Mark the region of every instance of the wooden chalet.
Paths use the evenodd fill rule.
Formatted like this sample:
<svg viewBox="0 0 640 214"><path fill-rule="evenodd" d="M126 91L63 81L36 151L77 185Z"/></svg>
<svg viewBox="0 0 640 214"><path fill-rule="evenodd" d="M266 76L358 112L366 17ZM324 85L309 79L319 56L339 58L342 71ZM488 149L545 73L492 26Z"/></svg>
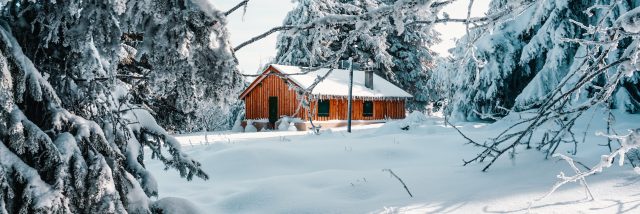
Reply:
<svg viewBox="0 0 640 214"><path fill-rule="evenodd" d="M280 118L284 116L300 118L307 122L310 112L314 123L338 126L345 124L347 119L349 80L349 70L335 69L324 79L317 84L306 97L310 104L308 108L299 107L300 101L299 96L304 96L302 91L307 91L316 81L320 77L325 76L330 69L324 68L309 72L301 67L272 64L258 77L254 80L244 92L240 94L239 98L244 100L246 112L245 116L246 120L267 120L272 125ZM403 119L406 113L405 106L406 99L413 98L410 94L370 71L354 70L353 85L352 122L356 124L379 122L388 119Z"/></svg>

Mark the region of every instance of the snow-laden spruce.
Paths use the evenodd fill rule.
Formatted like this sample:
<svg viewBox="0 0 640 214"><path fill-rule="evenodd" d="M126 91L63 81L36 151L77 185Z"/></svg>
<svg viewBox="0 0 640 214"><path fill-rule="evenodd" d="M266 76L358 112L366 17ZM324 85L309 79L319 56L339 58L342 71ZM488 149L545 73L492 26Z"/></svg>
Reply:
<svg viewBox="0 0 640 214"><path fill-rule="evenodd" d="M364 69L373 69L380 75L412 94L415 99L408 101L408 108L412 109L423 110L430 98L428 92L427 80L434 65L433 60L435 53L428 49L431 45L439 41L437 33L431 29L432 25L420 24L408 24L417 21L425 21L434 19L441 6L437 6L431 1L417 1L423 6L407 9L402 9L388 17L372 17L354 22L339 23L321 26L311 29L294 29L282 32L278 37L277 47L278 51L274 63L288 65L315 67L320 66L330 67L336 65L335 61L346 60L351 57ZM325 19L330 20L341 15L364 15L385 6L402 6L406 1L388 0L340 1L299 0L296 7L288 13L283 24L297 26L310 24Z"/></svg>
<svg viewBox="0 0 640 214"><path fill-rule="evenodd" d="M598 45L597 41L606 39L601 35L593 36L596 27L589 28L585 26L607 25L601 31L615 26L616 18L631 8L639 6L633 1L596 1L576 2L565 0L525 2L516 2L501 0L495 0L491 2L488 14L500 13L507 10L511 15L490 25L477 27L461 40L452 52L454 59L452 64L446 66L456 74L442 75L453 78L451 91L455 94L450 99L451 104L449 113L459 119L485 119L484 116L504 116L512 109L518 111L540 107L556 87L571 88L571 83L560 86L561 82L570 76L573 71L583 69L587 62L595 59L587 46L579 44L580 40L597 40L590 45ZM638 107L638 89L636 77L630 76L618 84L626 89L618 93L631 93L631 96L622 95L618 97L637 97L634 99L617 101L627 103L626 109L632 112ZM602 86L608 77L604 74L595 79L576 94L576 99L590 97ZM631 45L626 39L616 44L618 48L614 50L603 60L610 64L620 58L623 50ZM610 4L617 5L610 10L602 8ZM618 66L614 66L610 70L614 73Z"/></svg>
<svg viewBox="0 0 640 214"><path fill-rule="evenodd" d="M242 78L237 69L237 64L231 52L224 14L214 8L205 1L123 1L92 3L73 1L60 4L25 1L19 0L8 4L5 8L5 16L28 56L39 58L34 63L44 72L56 79L50 83L59 92L65 106L75 111L91 114L87 104L91 84L101 85L116 78L125 84L133 102L142 104L154 114L162 114L157 121L169 131L179 132L219 128L230 128L239 109L235 95L242 89ZM66 53L56 54L63 50L75 54L69 58ZM29 10L33 8L52 7L46 10Z"/></svg>
<svg viewBox="0 0 640 214"><path fill-rule="evenodd" d="M150 197L158 195L158 183L146 169L144 159L145 147L169 169L176 169L181 176L189 180L195 177L207 179L208 175L200 168L200 164L181 151L180 144L155 121L154 114L160 115L164 124L175 130L187 130L200 127L201 117L228 116L228 102L233 102L235 93L241 85L228 42L223 15L203 1L42 1L14 0L1 7L0 24L0 131L0 213L149 213L163 206L152 206ZM197 112L206 107L216 107L215 115ZM177 123L177 117L186 119Z"/></svg>
<svg viewBox="0 0 640 214"><path fill-rule="evenodd" d="M207 1L185 1L185 5L172 1L131 1L124 14L129 17L121 18L122 30L125 36L133 36L123 46L135 48L135 52L125 56L131 60L120 67L128 73L134 73L147 77L144 81L130 83L137 87L134 95L150 107L155 112L164 116L158 118L160 124L165 128L177 131L221 130L231 128L240 107L236 96L243 87L243 80L237 69L237 63L231 52L231 47L224 13L213 8Z"/></svg>
<svg viewBox="0 0 640 214"><path fill-rule="evenodd" d="M558 0L522 4L523 13L515 13L486 29L494 32L485 32L480 29L467 37L467 41L475 41L471 47L478 47L476 52L463 52L460 46L458 52L462 58L453 58L453 65L461 65L462 70L461 79L453 84L457 94L452 99L450 114L471 118L507 115L506 120L517 122L498 135L483 142L476 142L468 138L471 144L483 150L476 156L466 161L464 165L475 162L488 162L482 170L487 170L497 159L506 155L514 159L521 149L535 149L545 152L547 158L554 156L561 144L571 144L574 148L570 153L576 156L588 132L575 129L578 118L587 117L586 112L594 109L606 112L608 116L592 119L607 121L606 134L613 135L621 130L614 130L611 125L616 122L610 108L617 108L634 114L640 101L637 66L640 37L635 32L639 10L633 9L640 6L636 1L591 1L578 3ZM554 19L568 14L585 14L585 17ZM611 151L616 150L616 144L610 139L604 144ZM493 1L494 9L505 8L494 5L502 5L502 1ZM495 54L506 50L510 53L521 53L515 55ZM499 103L514 102L513 106L500 106ZM518 46L508 41L527 42ZM531 23L543 23L539 25L521 28ZM635 148L629 157L638 157ZM517 86L525 86L520 93ZM478 90L468 86L481 86ZM504 60L500 65L497 56ZM638 161L630 159L631 164ZM524 70L532 74L527 76Z"/></svg>
<svg viewBox="0 0 640 214"><path fill-rule="evenodd" d="M520 97L519 102L524 104L534 102L541 98L557 85L573 60L577 46L563 41L564 38L573 38L580 33L578 28L573 25L569 20L584 20L586 15L581 12L588 6L581 4L570 4L566 1L541 1L528 6L520 15L506 22L498 23L489 29L479 28L473 30L456 44L459 44L453 51L454 64L448 67L454 68L455 74L450 76L453 80L453 95L451 99L450 114L462 119L469 119L480 118L478 113L503 116L516 104L516 97ZM508 7L509 1L495 0L490 3L488 14L498 13ZM470 51L468 43L473 43Z"/></svg>

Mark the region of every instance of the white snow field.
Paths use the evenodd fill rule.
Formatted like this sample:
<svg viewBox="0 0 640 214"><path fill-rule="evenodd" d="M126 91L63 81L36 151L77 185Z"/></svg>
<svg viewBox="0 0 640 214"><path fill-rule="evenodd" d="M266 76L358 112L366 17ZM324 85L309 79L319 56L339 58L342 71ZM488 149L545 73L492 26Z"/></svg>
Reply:
<svg viewBox="0 0 640 214"><path fill-rule="evenodd" d="M317 135L310 135L304 132L210 133L206 144L204 134L177 136L187 153L201 162L211 179L206 181L195 179L189 182L178 177L178 173L166 171L159 161L148 161L147 166L158 179L160 199L168 197L184 198L192 202L201 213L526 213L529 202L545 194L555 182L560 171L573 175L566 162L551 158L545 161L543 152L521 149L515 160L504 157L486 172L480 172L484 164L462 165L462 159L471 159L480 149L470 145L452 128L443 126L442 118L428 118L419 125L413 124L409 131L403 131L398 128L405 121L357 127L353 133L346 133L344 129L336 129ZM628 164L621 167L616 165L586 179L596 200L586 200L584 188L578 183L570 183L549 197L531 206L530 213L640 213L640 178ZM603 112L595 112L592 121L590 113L583 121L578 133L584 133L587 121L591 120L585 143L580 145L576 159L589 166L598 162L600 155L609 153L607 148L597 144L606 143L605 137L594 136L596 131L604 131ZM494 136L510 123L505 120L494 124L465 123L460 125L462 130L477 141ZM617 114L616 131L625 134L627 129L640 127L640 115ZM415 198L409 197L402 184L383 169L392 169L406 184ZM573 144L564 146L563 153L573 148Z"/></svg>

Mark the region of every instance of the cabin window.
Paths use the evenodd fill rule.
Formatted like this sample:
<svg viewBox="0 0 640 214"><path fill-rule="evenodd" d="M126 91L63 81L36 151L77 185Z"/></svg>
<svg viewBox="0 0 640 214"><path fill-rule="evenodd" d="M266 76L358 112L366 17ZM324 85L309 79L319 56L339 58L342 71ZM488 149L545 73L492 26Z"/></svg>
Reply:
<svg viewBox="0 0 640 214"><path fill-rule="evenodd" d="M373 116L373 102L371 101L364 101L363 104L363 115L364 117L368 117Z"/></svg>
<svg viewBox="0 0 640 214"><path fill-rule="evenodd" d="M327 117L329 116L330 108L330 100L318 100L318 116L323 117Z"/></svg>

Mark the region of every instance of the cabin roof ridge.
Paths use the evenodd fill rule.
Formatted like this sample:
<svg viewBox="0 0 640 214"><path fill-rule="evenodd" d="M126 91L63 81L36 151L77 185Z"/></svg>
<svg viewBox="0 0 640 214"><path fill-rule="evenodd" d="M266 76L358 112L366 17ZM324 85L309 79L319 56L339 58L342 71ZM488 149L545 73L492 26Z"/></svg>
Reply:
<svg viewBox="0 0 640 214"><path fill-rule="evenodd" d="M311 94L317 96L333 96L340 97L348 95L349 75L348 70L332 68L314 68L314 70L307 70L309 67L276 64L270 64L262 73L259 77L255 79L243 93L238 97L242 99L262 81L267 77L270 72L277 72L282 74L280 78L283 76L297 86L304 89L309 89L320 76L325 76L330 71L332 72L323 80L314 87ZM364 80L365 71L361 70L354 70L353 85L353 97L364 97L374 99L403 99L412 98L413 96L389 81L381 77L373 72L373 76L374 88L366 88Z"/></svg>

